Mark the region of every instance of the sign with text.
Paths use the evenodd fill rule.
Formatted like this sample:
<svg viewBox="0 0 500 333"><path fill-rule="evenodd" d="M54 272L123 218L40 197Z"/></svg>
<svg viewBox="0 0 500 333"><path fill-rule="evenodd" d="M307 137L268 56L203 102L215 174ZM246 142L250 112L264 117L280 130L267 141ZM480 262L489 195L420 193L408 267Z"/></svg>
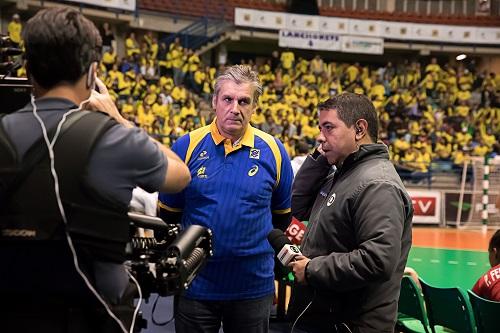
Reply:
<svg viewBox="0 0 500 333"><path fill-rule="evenodd" d="M341 47L340 37L338 34L332 33L315 32L305 31L280 30L279 35L279 47L286 47L319 50L340 51Z"/></svg>
<svg viewBox="0 0 500 333"><path fill-rule="evenodd" d="M366 37L346 36L342 36L342 52L360 53L371 54L384 54L384 38Z"/></svg>
<svg viewBox="0 0 500 333"><path fill-rule="evenodd" d="M413 205L414 211L413 223L440 224L441 198L440 192L436 191L408 191L411 197Z"/></svg>

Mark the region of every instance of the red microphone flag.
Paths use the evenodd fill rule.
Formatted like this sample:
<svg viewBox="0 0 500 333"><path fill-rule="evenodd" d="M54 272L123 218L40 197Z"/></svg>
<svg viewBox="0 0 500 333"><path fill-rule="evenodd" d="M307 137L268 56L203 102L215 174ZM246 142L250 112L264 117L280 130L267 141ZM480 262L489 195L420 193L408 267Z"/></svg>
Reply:
<svg viewBox="0 0 500 333"><path fill-rule="evenodd" d="M294 217L292 217L292 220L285 232L285 234L290 240L294 245L300 245L303 237L306 230L306 225Z"/></svg>

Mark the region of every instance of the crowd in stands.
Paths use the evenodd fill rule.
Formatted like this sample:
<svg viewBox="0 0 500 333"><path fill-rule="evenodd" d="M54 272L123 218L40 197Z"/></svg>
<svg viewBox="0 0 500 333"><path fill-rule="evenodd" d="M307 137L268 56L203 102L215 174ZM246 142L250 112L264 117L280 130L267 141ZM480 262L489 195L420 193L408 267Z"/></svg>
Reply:
<svg viewBox="0 0 500 333"><path fill-rule="evenodd" d="M312 147L319 132L315 106L322 100L345 91L366 94L373 102L380 119L380 139L389 146L392 160L404 171L426 173L432 161L440 161L452 167L459 167L468 156L482 156L499 153L500 113L500 74L477 71L474 61L455 65L439 64L434 57L427 66L413 60L395 64L389 62L382 66L328 61L315 54L311 59L296 56L292 49L272 52L266 61L257 63L255 59L243 61L259 72L264 88L258 107L251 120L252 125L281 139L292 159L297 155L296 149L301 142L306 142ZM103 44L103 55L99 73L124 116L167 144L171 144L180 136L210 122L214 115L211 111L211 97L214 79L221 68L216 68L204 63L195 51L182 46L178 38L167 44L157 39L152 32L147 32L140 39L131 31L125 41L125 56L119 57L116 52L114 38L108 24L102 28ZM26 75L21 68L18 75Z"/></svg>

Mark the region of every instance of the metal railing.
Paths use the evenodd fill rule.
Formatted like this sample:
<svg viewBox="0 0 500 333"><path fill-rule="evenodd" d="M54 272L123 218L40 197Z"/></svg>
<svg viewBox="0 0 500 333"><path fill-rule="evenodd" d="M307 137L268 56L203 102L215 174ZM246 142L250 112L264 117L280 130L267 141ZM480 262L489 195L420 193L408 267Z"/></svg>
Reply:
<svg viewBox="0 0 500 333"><path fill-rule="evenodd" d="M224 33L231 25L227 22L222 20L210 19L206 17L203 17L181 30L163 39L162 42L164 42L168 45L173 42L179 36L181 45L185 48L189 48L195 50Z"/></svg>

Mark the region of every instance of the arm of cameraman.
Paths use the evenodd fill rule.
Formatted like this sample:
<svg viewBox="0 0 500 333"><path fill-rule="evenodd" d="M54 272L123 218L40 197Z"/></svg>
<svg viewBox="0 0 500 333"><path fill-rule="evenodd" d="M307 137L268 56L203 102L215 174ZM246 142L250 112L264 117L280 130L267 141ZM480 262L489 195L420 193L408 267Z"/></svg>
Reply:
<svg viewBox="0 0 500 333"><path fill-rule="evenodd" d="M163 183L160 189L160 191L168 193L175 193L180 191L186 187L191 180L190 171L183 161L172 151L161 143L151 137L149 137L158 147L162 152L167 162L167 168ZM134 125L123 117L119 112L114 102L110 97L107 89L103 82L98 78L96 78L96 84L100 92L93 90L91 96L87 109L104 112L114 119L119 123L128 128L134 127Z"/></svg>
<svg viewBox="0 0 500 333"><path fill-rule="evenodd" d="M169 224L181 224L182 212L176 212L166 209L165 205L163 205L160 200L158 206L159 210L159 214L158 216L164 221Z"/></svg>

